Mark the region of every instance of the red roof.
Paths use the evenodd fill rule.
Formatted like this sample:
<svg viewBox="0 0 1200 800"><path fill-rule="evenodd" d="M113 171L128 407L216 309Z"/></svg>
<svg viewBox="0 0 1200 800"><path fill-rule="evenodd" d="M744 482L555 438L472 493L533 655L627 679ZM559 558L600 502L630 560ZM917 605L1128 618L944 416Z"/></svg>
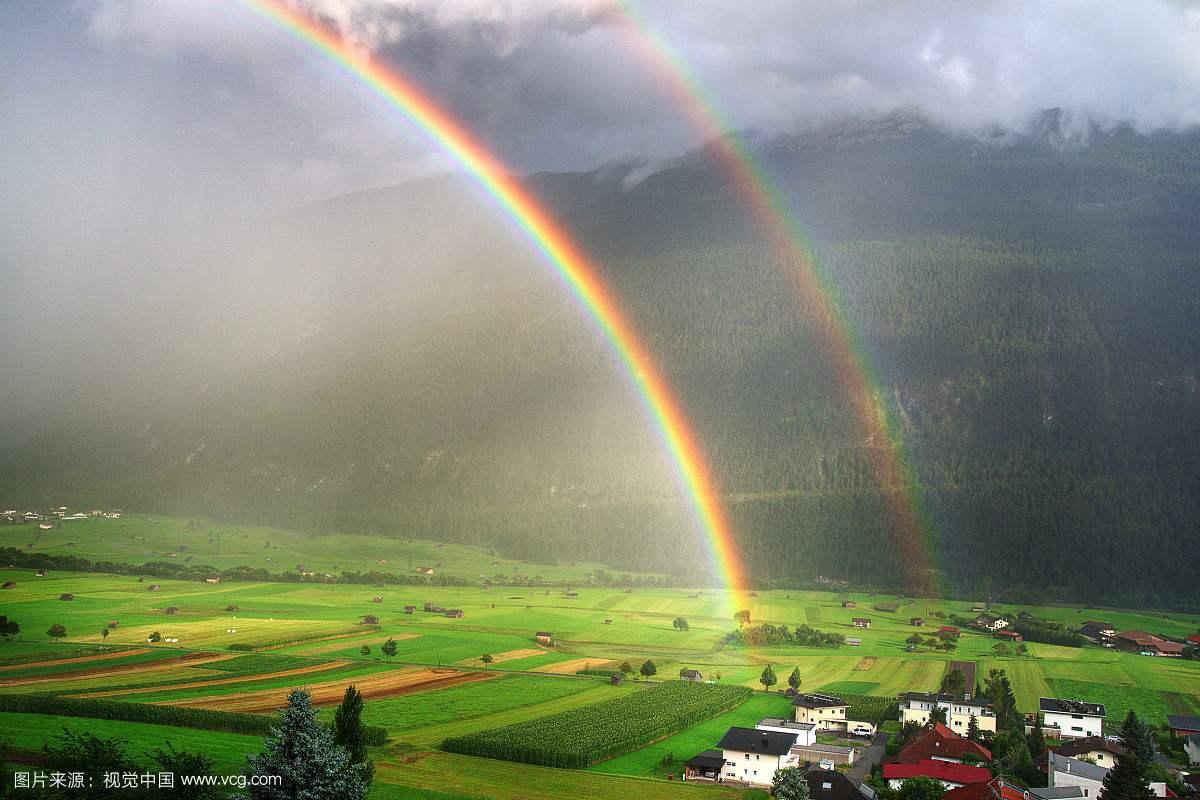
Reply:
<svg viewBox="0 0 1200 800"><path fill-rule="evenodd" d="M1200 634L1193 634L1186 637L1186 641L1190 643L1200 645Z"/></svg>
<svg viewBox="0 0 1200 800"><path fill-rule="evenodd" d="M942 723L934 723L913 735L895 756L895 761L902 764L915 764L932 758L949 759L961 761L964 755L972 755L981 761L991 761L992 753L981 745L959 735Z"/></svg>
<svg viewBox="0 0 1200 800"><path fill-rule="evenodd" d="M1002 778L995 778L990 781L965 785L948 791L943 796L943 800L1025 800L1027 793Z"/></svg>
<svg viewBox="0 0 1200 800"><path fill-rule="evenodd" d="M991 772L985 768L932 759L928 759L915 764L885 763L883 767L883 776L885 780L904 780L916 777L928 777L947 782L965 785L990 781L992 777Z"/></svg>
<svg viewBox="0 0 1200 800"><path fill-rule="evenodd" d="M939 632L947 631L956 633L960 632L958 627L945 625L939 626Z"/></svg>

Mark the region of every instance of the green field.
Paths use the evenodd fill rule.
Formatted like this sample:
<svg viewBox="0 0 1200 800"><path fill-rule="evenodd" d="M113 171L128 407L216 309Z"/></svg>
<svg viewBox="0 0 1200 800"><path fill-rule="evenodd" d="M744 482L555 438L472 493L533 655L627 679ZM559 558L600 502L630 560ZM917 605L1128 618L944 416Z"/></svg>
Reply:
<svg viewBox="0 0 1200 800"><path fill-rule="evenodd" d="M949 661L975 661L980 676L997 666L1008 671L1021 709L1034 710L1039 696L1065 696L1105 703L1114 722L1130 708L1158 723L1169 713L1200 713L1200 662L1150 658L1093 647L1071 648L1029 643L1029 657L994 658L991 637L966 631L953 654L904 651L912 615L937 625L936 613L970 615L971 602L913 600L860 593L760 591L755 595L690 589L625 589L576 584L578 597L566 598L561 588L465 587L248 582L207 583L55 571L39 579L28 569L5 569L0 578L18 585L3 593L4 613L21 624L19 640L0 643L0 691L70 695L109 691L135 702L215 702L259 690L353 682L362 685L421 669L440 676L486 671L488 680L367 699L366 721L389 729L390 741L373 755L380 765L376 797L409 798L429 789L444 798L558 797L743 797L739 792L667 782L689 756L712 745L729 725L751 725L763 716L787 714L790 706L779 693L763 693L756 682L766 663L772 664L781 681L798 666L803 689L887 698L905 691L936 689ZM708 680L760 689L748 700L717 716L649 737L657 740L578 772L438 752L442 741L484 731L551 721L566 731L604 704L644 692L685 667L699 669ZM217 555L202 523L187 532L187 521L132 517L120 521L82 522L73 533L54 531L37 538L35 549L61 548L88 558L157 559L166 543L178 554L186 535L190 552ZM165 742L215 752L223 769L237 771L259 738L102 720L89 728L126 738L139 753ZM753 623L806 624L860 638L862 645L828 649L804 647L743 647L724 642L738 609L749 609ZM382 555L371 548L399 547L395 539L303 537L285 567L367 569L377 557L406 562L403 548ZM1003 606L1000 611L1026 610L1045 619L1077 624L1090 618L1177 637L1194 632L1200 621L1192 615L1121 609ZM6 714L4 736L21 749L37 749L73 720L33 714ZM224 565L269 551L262 543L289 541L282 532L219 525ZM444 560L448 570L484 574L493 559L482 550L420 543L418 561ZM582 668L610 670L627 660L636 668L649 658L658 667L654 681L626 680L613 687L606 678L576 676ZM402 609L428 602L465 611L462 620ZM542 569L542 575L579 576L586 565ZM52 623L67 626L66 640L53 643L45 633ZM394 636L398 655L384 659L379 646ZM537 630L554 632L553 647L533 641ZM856 630L849 621L859 615L873 620L869 630ZM180 642L149 644L145 639L154 631ZM113 619L121 623L103 640L100 632ZM687 618L688 631L674 630L673 619ZM361 624L367 614L378 616L378 626ZM895 613L872 608L897 602ZM510 575L518 565L501 562Z"/></svg>

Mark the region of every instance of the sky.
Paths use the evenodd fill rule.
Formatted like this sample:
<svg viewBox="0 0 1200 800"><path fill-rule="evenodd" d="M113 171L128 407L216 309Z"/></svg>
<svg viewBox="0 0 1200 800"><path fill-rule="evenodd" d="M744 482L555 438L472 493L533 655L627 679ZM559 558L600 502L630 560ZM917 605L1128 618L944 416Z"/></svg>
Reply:
<svg viewBox="0 0 1200 800"><path fill-rule="evenodd" d="M49 211L57 239L65 222L86 219L81 235L126 231L133 208L141 221L167 226L192 218L267 212L361 188L391 184L449 166L403 120L288 34L248 12L239 0L8 0L0 5L0 167L7 179L0 188L1 233L11 246L37 247ZM1170 0L1131 2L846 2L655 0L636 9L680 55L736 128L783 135L842 116L909 110L966 134L989 125L1017 127L1037 109L1059 106L1101 123L1129 122L1147 130L1200 124L1200 5ZM394 65L450 109L517 171L589 169L617 158L670 158L700 144L654 73L629 44L611 0L295 0Z"/></svg>

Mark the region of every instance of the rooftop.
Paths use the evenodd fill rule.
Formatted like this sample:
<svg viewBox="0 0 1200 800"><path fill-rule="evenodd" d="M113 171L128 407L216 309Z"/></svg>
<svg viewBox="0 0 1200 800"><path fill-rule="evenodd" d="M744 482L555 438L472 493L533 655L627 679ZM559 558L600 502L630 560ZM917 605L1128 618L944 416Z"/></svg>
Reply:
<svg viewBox="0 0 1200 800"><path fill-rule="evenodd" d="M1054 772L1068 774L1096 781L1102 781L1107 773L1107 769L1088 762L1060 755L1050 751L1048 759L1049 769Z"/></svg>
<svg viewBox="0 0 1200 800"><path fill-rule="evenodd" d="M1106 713L1104 705L1085 701L1079 701L1070 699L1048 698L1040 698L1039 707L1042 712L1077 714L1104 717Z"/></svg>
<svg viewBox="0 0 1200 800"><path fill-rule="evenodd" d="M943 796L943 800L1025 800L1025 790L1001 778L995 778L991 781L966 785L949 791Z"/></svg>
<svg viewBox="0 0 1200 800"><path fill-rule="evenodd" d="M934 758L961 760L965 756L970 755L981 761L989 761L993 758L991 752L976 742L960 736L942 723L935 723L926 727L912 736L899 751L896 756L896 762L910 764Z"/></svg>
<svg viewBox="0 0 1200 800"><path fill-rule="evenodd" d="M731 727L717 744L720 749L777 756L788 753L797 738L797 734L768 731L739 727Z"/></svg>
<svg viewBox="0 0 1200 800"><path fill-rule="evenodd" d="M874 796L874 789L835 770L824 770L817 767L812 767L805 771L804 776L809 786L809 793L811 800L872 800Z"/></svg>
<svg viewBox="0 0 1200 800"><path fill-rule="evenodd" d="M1061 756L1074 757L1096 751L1105 751L1120 756L1128 753L1128 749L1122 744L1110 741L1103 737L1093 736L1067 742L1053 749Z"/></svg>
<svg viewBox="0 0 1200 800"><path fill-rule="evenodd" d="M724 756L721 750L715 749L708 749L694 756L686 762L686 765L699 768L718 770L724 766L725 762Z"/></svg>
<svg viewBox="0 0 1200 800"><path fill-rule="evenodd" d="M830 695L815 693L809 694L797 694L792 702L794 706L809 708L843 707L849 705L845 701L838 697Z"/></svg>
<svg viewBox="0 0 1200 800"><path fill-rule="evenodd" d="M963 694L908 692L901 695L901 699L913 701L954 703L964 705L980 707L987 707L991 705L984 699L974 699L969 695Z"/></svg>
<svg viewBox="0 0 1200 800"><path fill-rule="evenodd" d="M816 725L813 723L800 723L789 719L768 717L762 719L757 723L756 728L767 727L784 728L797 731L810 731L815 729Z"/></svg>
<svg viewBox="0 0 1200 800"><path fill-rule="evenodd" d="M1200 717L1181 715L1168 715L1167 718L1169 725L1172 729L1185 730L1200 731Z"/></svg>
<svg viewBox="0 0 1200 800"><path fill-rule="evenodd" d="M1028 790L1029 796L1035 800L1069 800L1072 798L1082 798L1084 797L1082 788L1077 786L1057 786L1055 787L1030 787Z"/></svg>
<svg viewBox="0 0 1200 800"><path fill-rule="evenodd" d="M986 782L992 779L991 772L985 768L932 759L928 759L914 764L884 763L883 768L883 776L885 780L904 780L916 777L929 777L953 783L966 784Z"/></svg>

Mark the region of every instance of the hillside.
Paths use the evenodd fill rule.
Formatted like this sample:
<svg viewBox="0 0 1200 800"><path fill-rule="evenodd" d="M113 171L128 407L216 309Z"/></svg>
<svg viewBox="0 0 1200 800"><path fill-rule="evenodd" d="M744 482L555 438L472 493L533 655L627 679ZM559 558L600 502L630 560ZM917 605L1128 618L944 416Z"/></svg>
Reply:
<svg viewBox="0 0 1200 800"><path fill-rule="evenodd" d="M355 531L487 545L521 560L591 560L643 571L697 572L707 565L669 470L609 353L538 257L467 185L452 179L431 179L327 201L156 265L179 279L112 310L126 325L100 324L95 310L67 324L81 368L68 370L4 359L12 412L0 419L0 496L8 505L97 504L320 531ZM1200 134L1093 130L1080 140L1048 113L1027 132L984 139L952 137L905 116L847 122L798 136L756 142L763 164L779 179L841 291L878 371L882 396L896 411L930 511L931 562L957 591L1141 605L1200 603L1192 571L1200 512L1200 330ZM827 364L819 358L788 280L710 161L697 151L627 187L629 165L529 179L598 259L684 400L714 466L751 572L759 580L799 581L821 575L895 586L905 571L892 559L863 556L891 548L887 504ZM36 402L21 397L21 385L56 387Z"/></svg>

